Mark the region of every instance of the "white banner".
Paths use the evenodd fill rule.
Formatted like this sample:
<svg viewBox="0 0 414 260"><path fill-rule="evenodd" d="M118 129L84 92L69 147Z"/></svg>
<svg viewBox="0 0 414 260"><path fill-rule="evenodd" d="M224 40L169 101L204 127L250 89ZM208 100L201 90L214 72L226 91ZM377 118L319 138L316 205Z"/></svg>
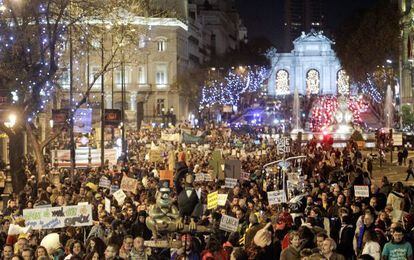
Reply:
<svg viewBox="0 0 414 260"><path fill-rule="evenodd" d="M176 142L180 142L181 138L181 135L178 133L173 134L167 133L161 133L161 140L168 141Z"/></svg>
<svg viewBox="0 0 414 260"><path fill-rule="evenodd" d="M66 167L70 166L70 150L52 150L52 162L56 162L60 167ZM82 147L75 150L75 158L77 166L87 166L89 163L89 147ZM90 152L91 162L91 166L96 166L94 167L100 166L101 160L101 149L91 149ZM109 160L109 163L115 165L117 164L117 158L118 158L116 149L104 149L105 156L105 160Z"/></svg>
<svg viewBox="0 0 414 260"><path fill-rule="evenodd" d="M26 227L30 227L35 230L60 228L71 226L88 226L92 225L92 209L90 204L86 205L69 206L57 207L40 208L32 209L23 209L23 217L25 220Z"/></svg>
<svg viewBox="0 0 414 260"><path fill-rule="evenodd" d="M219 228L222 230L229 232L236 232L238 227L239 221L238 219L227 215L222 215Z"/></svg>
<svg viewBox="0 0 414 260"><path fill-rule="evenodd" d="M230 188L230 189L234 188L237 184L237 179L229 178L225 178L225 188Z"/></svg>
<svg viewBox="0 0 414 260"><path fill-rule="evenodd" d="M355 197L369 197L369 190L368 186L361 186L355 185L354 188L354 193Z"/></svg>
<svg viewBox="0 0 414 260"><path fill-rule="evenodd" d="M268 199L269 205L273 205L282 203L286 202L286 196L284 191L283 190L279 190L277 191L273 191L267 192Z"/></svg>

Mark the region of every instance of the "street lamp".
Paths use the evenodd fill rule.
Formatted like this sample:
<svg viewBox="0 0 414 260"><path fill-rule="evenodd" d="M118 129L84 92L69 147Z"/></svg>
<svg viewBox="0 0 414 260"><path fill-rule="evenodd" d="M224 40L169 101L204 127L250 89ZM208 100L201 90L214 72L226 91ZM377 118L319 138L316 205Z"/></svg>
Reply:
<svg viewBox="0 0 414 260"><path fill-rule="evenodd" d="M13 128L15 126L17 119L17 118L16 114L12 113L11 112L8 116L7 121L4 123L7 128Z"/></svg>

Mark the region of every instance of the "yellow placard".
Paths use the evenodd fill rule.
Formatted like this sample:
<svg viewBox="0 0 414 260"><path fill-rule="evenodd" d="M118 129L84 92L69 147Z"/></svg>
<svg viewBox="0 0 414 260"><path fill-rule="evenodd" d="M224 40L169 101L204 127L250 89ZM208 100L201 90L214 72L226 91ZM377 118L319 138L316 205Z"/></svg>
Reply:
<svg viewBox="0 0 414 260"><path fill-rule="evenodd" d="M215 192L208 194L207 199L207 209L213 209L217 207L218 205L218 191L215 191Z"/></svg>

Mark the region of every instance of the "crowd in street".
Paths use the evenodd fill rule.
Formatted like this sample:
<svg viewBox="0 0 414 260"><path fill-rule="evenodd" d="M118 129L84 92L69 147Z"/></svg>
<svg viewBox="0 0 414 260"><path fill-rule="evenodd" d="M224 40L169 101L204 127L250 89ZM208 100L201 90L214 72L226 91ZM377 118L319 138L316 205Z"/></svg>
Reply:
<svg viewBox="0 0 414 260"><path fill-rule="evenodd" d="M68 168L54 169L54 162L49 162L47 174L38 179L35 164L27 159L27 183L23 191L11 195L0 217L0 245L3 259L188 259L192 260L297 259L412 259L412 246L414 239L413 190L400 182L392 183L384 176L379 184L372 183L373 160L362 153L353 141L341 149L321 144L315 139L302 144L290 143L290 151L286 150L282 153L277 145L277 132L267 127L249 127L236 129L220 126L191 129L183 125L172 129L149 128L127 133L128 153L118 164L105 163L104 167L77 168L72 174ZM84 226L74 225L56 229L41 229L29 228L23 217L23 209L77 205L78 203L92 205L92 225ZM99 186L103 175L115 186L119 188L124 176L138 180L135 191L125 191L126 197L121 204L113 195L112 189ZM228 159L241 160L241 173L232 189L227 186L221 164ZM269 203L269 192L286 188L283 175L296 175L298 181L287 185L282 203ZM194 144L163 140L162 134L180 134L184 131L203 140ZM208 195L216 192L227 195L225 203L208 209ZM220 223L224 215L238 219L236 231L224 231ZM264 168L265 164L295 155L304 156L290 164ZM159 179L161 170L171 169L175 174L169 183ZM177 226L176 231L166 231L159 227L167 225ZM368 187L365 196L357 192L357 187ZM153 158L151 150L161 151L160 158ZM201 173L211 175L209 179L198 180ZM18 233L11 231L12 227L22 227ZM166 241L167 246L154 245L161 241ZM213 158L220 150L221 158ZM219 162L218 167L214 168L214 160ZM177 223L190 228L181 228Z"/></svg>

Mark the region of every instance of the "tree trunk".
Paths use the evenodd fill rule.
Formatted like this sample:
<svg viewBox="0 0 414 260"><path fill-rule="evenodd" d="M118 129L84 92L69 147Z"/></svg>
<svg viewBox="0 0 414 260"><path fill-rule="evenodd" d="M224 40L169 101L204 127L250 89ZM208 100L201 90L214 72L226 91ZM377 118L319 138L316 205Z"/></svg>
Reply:
<svg viewBox="0 0 414 260"><path fill-rule="evenodd" d="M10 170L12 181L13 192L17 194L22 191L26 183L27 179L25 174L23 165L22 161L24 154L24 141L23 130L19 130L19 131L9 135L9 140Z"/></svg>
<svg viewBox="0 0 414 260"><path fill-rule="evenodd" d="M40 182L42 176L47 174L46 173L45 163L44 161L43 148L40 143L38 139L36 137L33 132L33 130L30 125L27 125L26 130L27 130L28 138L31 144L31 146L33 150L36 163L37 177L37 178Z"/></svg>

